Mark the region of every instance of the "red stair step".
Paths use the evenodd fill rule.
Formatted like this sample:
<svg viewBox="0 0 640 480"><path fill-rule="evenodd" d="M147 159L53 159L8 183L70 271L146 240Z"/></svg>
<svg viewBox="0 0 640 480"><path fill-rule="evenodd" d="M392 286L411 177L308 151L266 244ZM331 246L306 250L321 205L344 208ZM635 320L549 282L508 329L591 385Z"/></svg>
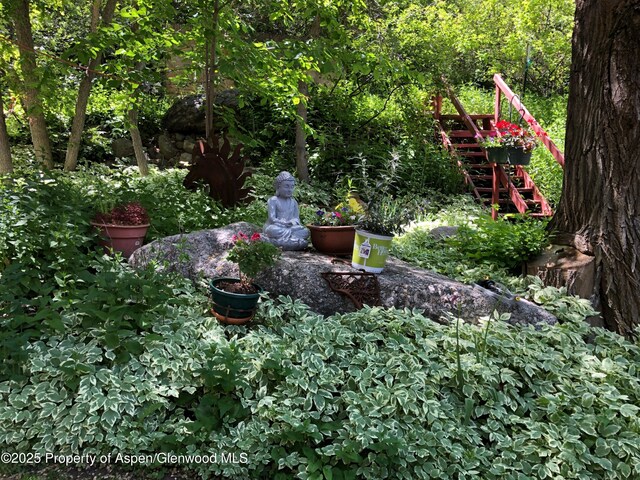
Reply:
<svg viewBox="0 0 640 480"><path fill-rule="evenodd" d="M474 134L467 130L453 130L447 135L451 138L473 138ZM484 136L488 135L491 131L492 130L479 130L480 134Z"/></svg>

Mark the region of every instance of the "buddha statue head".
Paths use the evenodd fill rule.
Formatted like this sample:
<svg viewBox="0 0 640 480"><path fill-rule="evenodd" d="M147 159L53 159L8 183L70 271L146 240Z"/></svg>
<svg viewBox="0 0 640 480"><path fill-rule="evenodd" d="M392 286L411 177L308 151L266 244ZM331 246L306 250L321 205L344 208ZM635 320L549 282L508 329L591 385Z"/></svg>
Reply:
<svg viewBox="0 0 640 480"><path fill-rule="evenodd" d="M295 185L295 177L290 173L286 171L283 171L275 178L274 185L276 192L276 197L281 197L288 198L292 196Z"/></svg>

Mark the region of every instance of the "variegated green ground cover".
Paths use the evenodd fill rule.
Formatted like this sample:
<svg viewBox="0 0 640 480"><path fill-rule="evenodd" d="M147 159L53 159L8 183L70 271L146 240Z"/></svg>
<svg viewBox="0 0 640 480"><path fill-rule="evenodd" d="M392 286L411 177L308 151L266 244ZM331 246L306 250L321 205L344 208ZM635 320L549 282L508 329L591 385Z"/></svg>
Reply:
<svg viewBox="0 0 640 480"><path fill-rule="evenodd" d="M39 178L1 186L0 247L0 333L2 362L0 374L0 447L6 452L110 454L226 454L240 461L189 466L204 476L220 475L232 478L471 478L475 479L578 478L640 478L639 346L612 333L586 327L581 320L592 312L587 304L530 279L511 280L509 286L544 304L564 321L561 326L539 330L509 327L496 316L475 327L456 320L454 304L450 326L443 326L410 311L367 309L353 314L323 318L287 298L263 301L254 327L220 327L208 313L208 301L202 289L178 278L160 276L152 270L134 272L120 261L101 256L88 229L90 181L82 178L82 189L69 178ZM158 182L161 191L192 212L193 228L206 228L248 211L222 212L203 198L180 192L178 176L151 180L147 192ZM436 266L454 262L452 243L430 244L418 232L399 243L406 258ZM155 220L164 234L171 233L169 210L158 207ZM461 206L457 213L441 210L449 223L470 213ZM466 257L464 269L484 268L487 264ZM206 218L196 216L208 207Z"/></svg>
<svg viewBox="0 0 640 480"><path fill-rule="evenodd" d="M100 331L74 329L30 344L22 378L0 382L0 440L10 451L107 453L112 452L145 453L164 452L209 455L214 451L245 453L247 462L194 466L200 473L253 478L545 478L636 478L640 473L639 374L640 349L616 335L571 321L559 327L536 330L510 327L494 317L483 326L462 325L441 326L412 311L368 309L352 314L323 318L286 298L261 304L260 324L249 330L243 327L220 327L199 309L206 301L195 296L191 305L173 306L137 335L136 350L126 357L102 340Z"/></svg>

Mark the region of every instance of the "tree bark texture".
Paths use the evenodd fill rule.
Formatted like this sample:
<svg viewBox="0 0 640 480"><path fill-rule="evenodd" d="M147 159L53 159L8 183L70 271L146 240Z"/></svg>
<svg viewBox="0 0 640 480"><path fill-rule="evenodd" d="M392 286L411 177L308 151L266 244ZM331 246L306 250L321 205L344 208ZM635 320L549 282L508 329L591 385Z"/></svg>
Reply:
<svg viewBox="0 0 640 480"><path fill-rule="evenodd" d="M147 176L149 173L148 161L143 145L138 125L138 107L136 105L128 111L129 132L131 136L132 142L137 163L141 176Z"/></svg>
<svg viewBox="0 0 640 480"><path fill-rule="evenodd" d="M24 88L24 105L29 121L30 130L36 159L46 168L53 168L52 152L38 85L40 81L36 63L30 18L29 0L17 0L11 3L13 7L11 11L15 27L16 38L19 46L21 69Z"/></svg>
<svg viewBox="0 0 640 480"><path fill-rule="evenodd" d="M308 158L306 146L306 137L305 126L307 122L307 106L306 99L309 93L307 82L300 81L298 85L299 93L306 98L300 101L297 106L296 134L295 141L296 165L296 169L297 175L300 180L308 182L309 180Z"/></svg>
<svg viewBox="0 0 640 480"><path fill-rule="evenodd" d="M88 63L86 74L82 79L79 86L72 126L67 148L64 166L65 171L75 170L81 145L81 140L84 129L86 117L86 111L92 85L92 82L95 77L95 69L100 65L102 58L102 53L98 53L98 55ZM117 0L108 0L102 13L102 24L106 24L110 23L113 17ZM91 29L92 34L96 32L100 21L100 0L95 0L92 8Z"/></svg>
<svg viewBox="0 0 640 480"><path fill-rule="evenodd" d="M640 155L640 53L640 5L637 0L577 0L573 40L566 143L566 159L563 194L552 225L557 231L575 234L576 247L595 256L596 266L594 305L600 309L608 327L628 336L640 321Z"/></svg>
<svg viewBox="0 0 640 480"><path fill-rule="evenodd" d="M4 108L2 94L3 93L0 89L0 174L12 173L13 169L8 133L7 131L4 112Z"/></svg>
<svg viewBox="0 0 640 480"><path fill-rule="evenodd" d="M206 48L205 53L206 57L205 66L205 130L206 138L209 139L213 132L214 118L213 106L215 98L214 89L214 85L217 73L217 66L218 60L217 55L219 28L220 5L219 0L215 0L212 15L212 29L210 35L206 40Z"/></svg>

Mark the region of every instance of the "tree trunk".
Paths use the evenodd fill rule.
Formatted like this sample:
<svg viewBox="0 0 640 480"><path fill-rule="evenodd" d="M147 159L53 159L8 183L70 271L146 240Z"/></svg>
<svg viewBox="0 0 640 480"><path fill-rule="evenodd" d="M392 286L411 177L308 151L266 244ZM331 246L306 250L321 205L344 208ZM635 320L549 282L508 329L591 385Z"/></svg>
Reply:
<svg viewBox="0 0 640 480"><path fill-rule="evenodd" d="M134 149L136 160L141 175L146 177L149 173L148 160L144 150L138 126L138 107L134 105L128 112L128 117L129 129Z"/></svg>
<svg viewBox="0 0 640 480"><path fill-rule="evenodd" d="M308 113L307 103L309 95L309 87L307 83L303 81L299 81L298 86L298 92L306 98L297 104L297 112L295 146L296 162L296 169L297 175L300 180L308 182L310 179L308 164L308 154L306 146L306 136L305 127L307 123ZM316 14L309 30L309 36L311 40L317 39L320 35L321 31L321 26L320 15ZM316 71L310 71L311 77L315 79Z"/></svg>
<svg viewBox="0 0 640 480"><path fill-rule="evenodd" d="M64 166L65 171L75 170L77 163L86 117L86 111L92 85L92 82L95 77L95 69L100 65L102 57L102 53L98 53L96 57L88 63L86 74L80 82L72 126L67 148ZM102 23L106 24L110 23L114 13L117 0L108 0L102 14ZM96 33L100 19L100 0L94 0L92 11L91 28L92 33Z"/></svg>
<svg viewBox="0 0 640 480"><path fill-rule="evenodd" d="M295 139L296 167L297 175L300 180L308 182L309 181L308 158L306 146L306 137L305 126L307 122L307 108L306 97L308 97L308 86L306 82L300 81L298 85L298 90L301 95L305 96L305 100L301 100L297 106L296 135Z"/></svg>
<svg viewBox="0 0 640 480"><path fill-rule="evenodd" d="M0 89L0 174L12 173L13 169L8 133L7 131L4 112L3 99L2 100L3 89ZM2 75L0 72L0 79Z"/></svg>
<svg viewBox="0 0 640 480"><path fill-rule="evenodd" d="M30 13L28 0L18 0L10 4L14 7L11 11L15 27L16 37L19 46L21 70L24 89L24 105L29 121L31 135L36 159L46 168L53 168L52 152L39 90L37 86L39 75L37 70L33 39L29 13Z"/></svg>
<svg viewBox="0 0 640 480"><path fill-rule="evenodd" d="M211 37L206 39L206 47L205 54L206 58L205 63L205 126L206 138L209 139L213 131L214 122L213 115L214 93L214 84L216 75L218 59L217 58L220 7L219 0L215 0L212 15L212 23L213 25Z"/></svg>
<svg viewBox="0 0 640 480"><path fill-rule="evenodd" d="M569 97L563 194L552 225L557 231L574 234L574 244L580 250L594 255L596 262L596 278L593 298L595 307L600 309L608 327L628 336L640 321L640 163L638 152L640 141L640 56L637 51L640 40L640 6L636 0L577 0Z"/></svg>

